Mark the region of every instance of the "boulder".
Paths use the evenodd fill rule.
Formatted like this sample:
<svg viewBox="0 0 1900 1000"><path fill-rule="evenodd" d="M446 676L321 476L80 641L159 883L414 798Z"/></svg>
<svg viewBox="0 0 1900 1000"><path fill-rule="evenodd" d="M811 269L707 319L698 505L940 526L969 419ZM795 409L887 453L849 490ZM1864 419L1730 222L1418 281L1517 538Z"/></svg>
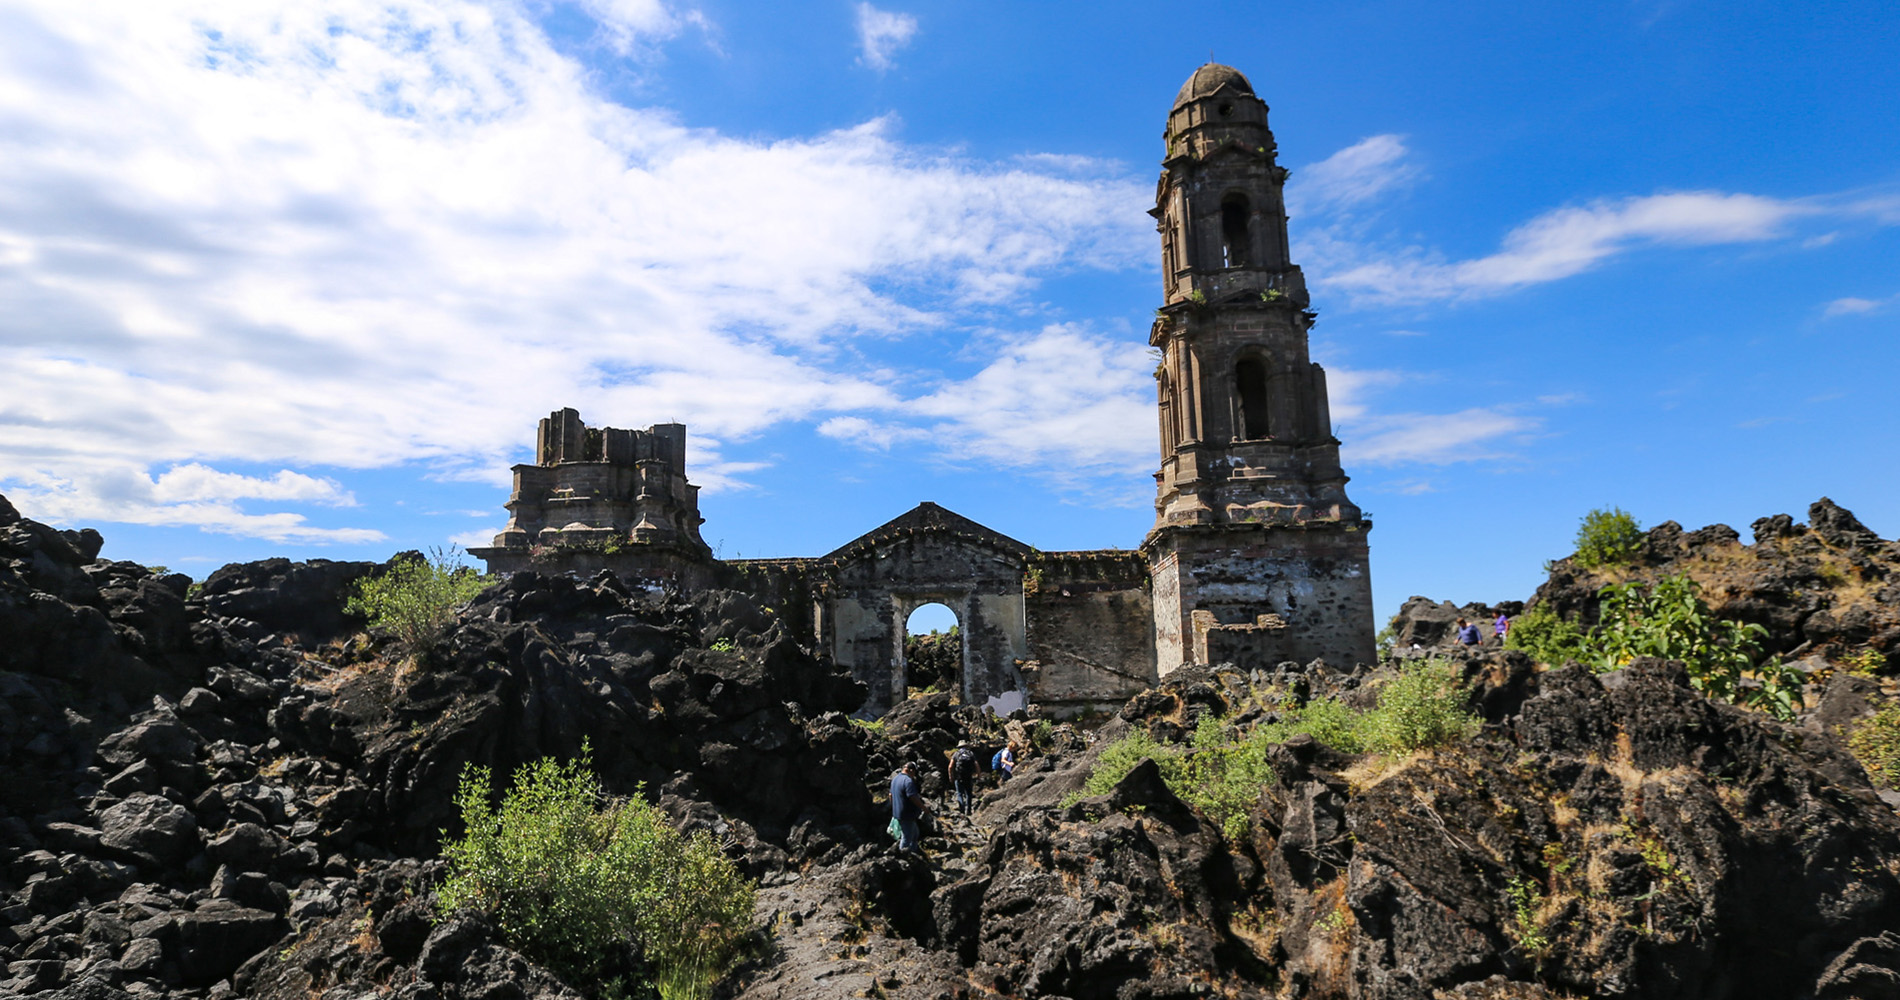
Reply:
<svg viewBox="0 0 1900 1000"><path fill-rule="evenodd" d="M194 791L203 784L196 767L197 754L204 743L203 739L168 710L157 710L145 714L141 720L107 737L99 746L99 757L116 768L126 768L143 760L156 769L161 782Z"/></svg>
<svg viewBox="0 0 1900 1000"><path fill-rule="evenodd" d="M210 899L191 912L177 917L177 962L182 977L189 986L207 986L229 976L249 958L273 944L283 933L283 923L275 913L245 907L226 899Z"/></svg>
<svg viewBox="0 0 1900 1000"><path fill-rule="evenodd" d="M100 815L101 847L125 857L162 866L181 865L199 851L198 824L190 811L160 796L135 792Z"/></svg>
<svg viewBox="0 0 1900 1000"><path fill-rule="evenodd" d="M379 564L367 562L338 562L320 558L298 563L280 557L256 562L227 565L208 575L199 594L209 615L251 620L270 632L294 634L308 647L355 631L360 624L345 617L343 611L352 583L381 570Z"/></svg>
<svg viewBox="0 0 1900 1000"><path fill-rule="evenodd" d="M242 872L268 871L285 847L285 841L278 835L256 823L238 823L206 844L206 854L212 862Z"/></svg>

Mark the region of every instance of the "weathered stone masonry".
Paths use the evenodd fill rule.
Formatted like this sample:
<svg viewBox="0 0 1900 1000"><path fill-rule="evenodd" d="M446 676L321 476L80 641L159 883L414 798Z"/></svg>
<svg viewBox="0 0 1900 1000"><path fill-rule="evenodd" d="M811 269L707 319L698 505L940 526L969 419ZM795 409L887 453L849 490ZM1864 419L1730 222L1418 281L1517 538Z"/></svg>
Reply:
<svg viewBox="0 0 1900 1000"><path fill-rule="evenodd" d="M685 427L669 423L638 431L587 428L573 409L558 411L540 423L535 464L516 466L509 523L490 548L473 550L494 571L615 572L631 582L686 588L721 586L749 591L775 610L806 644L868 684L870 713L880 713L906 697L903 640L911 611L938 602L954 610L963 634L963 701L1009 711L1031 701L1056 712L1113 705L1187 663L1231 662L1250 667L1321 658L1341 667L1373 659L1373 629L1366 535L1372 525L1348 498L1328 408L1325 372L1308 357L1308 333L1315 319L1300 268L1289 261L1283 186L1265 106L1240 72L1210 63L1195 72L1175 100L1164 138L1168 147L1153 213L1161 236L1164 298L1149 339L1163 356L1155 372L1161 451L1154 526L1137 551L1042 552L928 502L818 558L717 561L700 537L697 490L685 477Z"/></svg>
<svg viewBox="0 0 1900 1000"><path fill-rule="evenodd" d="M1348 498L1330 418L1324 371L1308 356L1308 333L1315 319L1301 270L1289 258L1283 190L1287 172L1277 164L1265 106L1239 71L1212 63L1197 70L1178 94L1164 134L1167 153L1153 211L1163 246L1163 300L1149 340L1163 355L1156 372L1161 448L1155 527L1142 544L1152 570L1157 668L1163 676L1185 663L1229 661L1248 666L1321 658L1341 667L1373 658L1373 621L1366 534L1372 526Z"/></svg>

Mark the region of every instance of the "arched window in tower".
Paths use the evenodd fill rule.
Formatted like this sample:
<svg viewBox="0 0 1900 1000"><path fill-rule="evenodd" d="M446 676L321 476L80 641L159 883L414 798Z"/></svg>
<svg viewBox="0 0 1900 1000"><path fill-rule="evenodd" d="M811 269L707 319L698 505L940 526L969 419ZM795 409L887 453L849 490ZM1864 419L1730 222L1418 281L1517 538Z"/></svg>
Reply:
<svg viewBox="0 0 1900 1000"><path fill-rule="evenodd" d="M1172 453L1176 445L1177 433L1173 394L1173 385L1171 377L1164 366L1158 373L1159 418L1160 424L1161 448L1164 458Z"/></svg>
<svg viewBox="0 0 1900 1000"><path fill-rule="evenodd" d="M1221 222L1223 267L1240 267L1249 265L1251 240L1250 228L1251 208L1245 195L1233 192L1224 198L1221 205Z"/></svg>
<svg viewBox="0 0 1900 1000"><path fill-rule="evenodd" d="M1246 439L1262 439L1270 436L1271 431L1268 413L1268 398L1266 365L1259 358L1249 357L1238 361L1235 372L1240 409L1242 437Z"/></svg>

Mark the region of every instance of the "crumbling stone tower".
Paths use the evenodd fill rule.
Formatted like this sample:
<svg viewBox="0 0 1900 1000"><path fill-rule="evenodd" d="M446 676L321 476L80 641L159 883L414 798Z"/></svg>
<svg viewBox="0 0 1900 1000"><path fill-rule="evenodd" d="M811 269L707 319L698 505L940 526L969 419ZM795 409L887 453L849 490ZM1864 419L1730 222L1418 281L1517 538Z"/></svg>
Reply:
<svg viewBox="0 0 1900 1000"><path fill-rule="evenodd" d="M469 550L497 574L529 569L557 572L588 572L608 567L630 580L691 586L710 583L712 553L699 534L698 488L686 478L686 431L683 424L658 424L643 430L587 427L575 409L556 410L538 423L535 463L513 466L514 486L507 504L510 520L491 547Z"/></svg>
<svg viewBox="0 0 1900 1000"><path fill-rule="evenodd" d="M1151 568L1158 673L1165 675L1184 664L1230 661L1250 666L1322 657L1335 667L1373 661L1374 634L1366 536L1371 524L1348 498L1328 409L1325 373L1308 355L1308 333L1315 319L1300 268L1290 262L1283 188L1288 172L1277 165L1265 104L1240 72L1210 63L1197 69L1176 97L1165 131L1166 153L1153 214L1161 233L1164 297L1149 340L1162 354L1157 370L1161 454L1154 528L1142 544Z"/></svg>

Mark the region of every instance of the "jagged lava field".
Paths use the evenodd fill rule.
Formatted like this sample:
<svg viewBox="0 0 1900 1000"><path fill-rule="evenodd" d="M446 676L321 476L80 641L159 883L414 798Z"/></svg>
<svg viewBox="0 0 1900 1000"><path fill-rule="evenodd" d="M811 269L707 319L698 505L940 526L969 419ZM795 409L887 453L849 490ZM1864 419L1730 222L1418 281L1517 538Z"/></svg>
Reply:
<svg viewBox="0 0 1900 1000"><path fill-rule="evenodd" d="M412 656L344 610L353 587L391 564L273 560L222 567L201 583L98 557L101 535L38 524L0 501L0 995L57 1000L198 998L475 1000L665 995L648 965L656 943L630 939L611 982L565 976L533 955L482 909L444 907L445 840L463 832L457 789L471 764L503 781L533 761L587 759L605 795L648 800L674 829L713 842L756 892L742 955L711 989L727 998L1499 998L1900 998L1900 743L1880 727L1900 728L1900 543L1881 539L1833 502L1755 522L1750 543L1729 527L1655 526L1614 565L1562 559L1528 601L1459 605L1414 597L1388 627L1380 663L1183 668L1113 712L1069 720L987 715L945 693L914 695L879 720L857 719L866 689L794 641L772 610L732 591L680 595L626 586L609 572L584 579L522 572L494 580L463 605L428 657ZM1654 656L1555 664L1496 640L1451 644L1455 618L1557 621L1581 635L1609 627L1604 587L1692 580L1709 617L1748 626L1792 694L1780 713L1747 703L1757 679L1715 698L1692 663ZM972 814L945 807L943 762L960 741L991 750L1013 740L1024 750L1010 781L982 774ZM908 760L940 815L918 854L900 854L886 832L889 777ZM1436 669L1449 679L1454 723L1427 739L1397 695Z"/></svg>

